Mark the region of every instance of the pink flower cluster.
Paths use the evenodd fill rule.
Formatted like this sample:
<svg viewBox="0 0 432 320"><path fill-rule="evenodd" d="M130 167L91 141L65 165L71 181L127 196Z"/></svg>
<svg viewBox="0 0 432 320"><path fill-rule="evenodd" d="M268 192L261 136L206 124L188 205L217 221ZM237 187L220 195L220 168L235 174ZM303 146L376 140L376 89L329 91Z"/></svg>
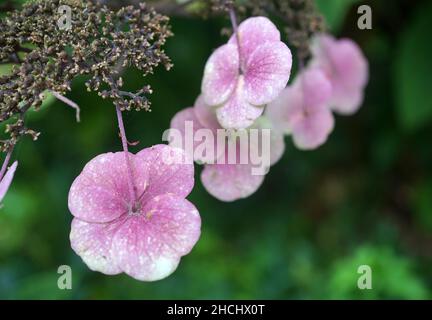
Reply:
<svg viewBox="0 0 432 320"><path fill-rule="evenodd" d="M332 111L344 115L354 114L363 103L364 89L368 80L368 64L359 47L352 41L348 39L337 40L329 35L320 35L315 38L312 47L313 57L306 69L301 71L294 83L286 88L276 100L269 104L266 110L266 114L274 123L277 129L292 135L294 143L299 149L308 150L314 149L325 143L334 126L334 119Z"/></svg>
<svg viewBox="0 0 432 320"><path fill-rule="evenodd" d="M255 149L259 152L262 152L261 147L258 143L250 144L247 150L241 149L238 140L232 144L236 147L235 160L232 164L227 159L229 155L228 140L224 148L219 154L215 152L214 157L210 162L205 164L201 176L201 180L204 186L209 193L219 200L228 202L248 197L258 189L264 180L264 175L253 175L253 163L248 159L247 163L241 163L240 158L244 155L249 158L251 148ZM176 114L171 122L171 129L175 129L181 132L185 136L185 122L190 121L193 125L194 132L197 132L202 129L210 129L214 137L217 135L216 131L222 129L216 117L215 111L205 104L204 99L200 96L193 107L186 108ZM283 136L279 131L272 130L270 142L270 165L274 164L282 157L285 147ZM263 115L255 121L253 128L260 130L267 128L271 130L271 125ZM195 144L193 152L194 159L198 162L204 162L199 153L194 152L198 146ZM237 139L236 135L234 130L231 139ZM250 133L247 130L243 132L247 135Z"/></svg>
<svg viewBox="0 0 432 320"><path fill-rule="evenodd" d="M281 41L280 33L274 24L268 19L264 17L254 17L246 20L240 24L236 33L229 39L228 43L215 50L206 63L202 84L202 94L195 103L194 107L186 108L175 115L171 123L171 128L184 132L186 120L192 122L196 131L204 128L212 131L216 137L216 130L221 129L232 130L233 135L227 139L238 139L234 131L245 129L273 129L270 121L262 115L266 105L276 99L286 86L290 77L292 58L290 49ZM224 149L219 155L215 153L213 161L206 163L201 175L201 181L208 192L219 200L228 202L248 197L258 189L264 180L264 175L253 175L252 170L252 160L241 164L242 153L251 150L242 150L237 143L236 150L236 160L233 164L228 161L228 149ZM283 154L285 147L282 132L272 130L270 142L270 165L275 164ZM248 147L262 152L261 144L254 142ZM202 160L194 152L194 159L198 161Z"/></svg>
<svg viewBox="0 0 432 320"><path fill-rule="evenodd" d="M264 144L250 138L246 152L237 142L242 134L249 138L253 132L266 132L270 129L268 166L275 164L285 151L284 134L291 134L295 145L301 149L314 149L323 144L334 128L333 112L352 115L360 107L368 77L368 64L358 46L349 39L336 40L328 35L317 36L312 46L313 58L305 69L301 70L293 83L287 87L290 76L292 60L290 49L280 40L280 33L271 21L262 16L245 20L228 42L213 53L206 64L202 84L202 92L193 106L178 112L171 121L171 129L186 137L186 123L193 124L193 133L209 133L215 138L221 129L230 133L223 139L234 142L234 162L229 161L229 144L225 144L221 151L216 145L218 140L212 140L217 151L209 157L195 151L201 147L197 140L192 141L192 155L172 146L158 145L133 154L128 152L121 114L118 109L119 124L123 139L124 152L101 154L89 162L73 183L69 195L69 208L74 217L70 237L73 250L83 259L90 269L112 275L123 272L139 280L152 281L167 277L176 269L181 257L189 253L200 236L201 219L197 210L186 198L194 186L194 165L185 160L191 155L195 161L205 164L200 179L208 192L221 201L232 201L250 196L263 182L265 174L254 174L250 150L259 154L265 152ZM0 183L0 201L10 183L16 164L14 164Z"/></svg>
<svg viewBox="0 0 432 320"><path fill-rule="evenodd" d="M290 51L280 40L280 33L271 21L263 17L256 17L245 20L226 44L215 50L206 64L202 83L202 93L195 103L194 107L186 108L175 115L171 122L171 128L179 131L185 135L185 122L191 122L196 133L202 129L209 129L216 137L216 131L221 128L239 130L257 128L271 128L270 165L276 164L285 150L283 134L291 134L295 145L300 149L307 150L314 149L324 144L334 127L334 117L332 111L343 114L353 114L362 104L364 90L368 77L368 67L367 62L358 46L349 39L337 40L328 35L319 35L314 41L312 46L313 58L305 69L301 70L292 84L286 87L290 74L292 60ZM256 191L264 180L264 175L251 175L251 165L238 162L230 164L219 160L227 157L227 149L222 152L214 154L214 158L206 163L196 153L192 155L197 162L205 163L201 176L201 181L208 192L219 200L232 201L247 197ZM240 158L242 150L238 147L236 157ZM199 148L199 142L194 139L194 148ZM259 145L248 146L263 151ZM266 107L265 115L261 115Z"/></svg>

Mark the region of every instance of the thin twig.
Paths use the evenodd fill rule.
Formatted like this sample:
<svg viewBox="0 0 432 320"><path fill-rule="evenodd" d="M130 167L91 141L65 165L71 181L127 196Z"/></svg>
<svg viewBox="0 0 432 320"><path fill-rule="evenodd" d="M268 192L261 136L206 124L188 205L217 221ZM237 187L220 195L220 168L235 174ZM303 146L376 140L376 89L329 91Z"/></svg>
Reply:
<svg viewBox="0 0 432 320"><path fill-rule="evenodd" d="M237 42L238 51L239 57L239 62L240 74L244 73L243 72L243 62L241 48L240 35L238 29L238 25L236 15L233 7L231 7L229 13L231 22L233 29Z"/></svg>
<svg viewBox="0 0 432 320"><path fill-rule="evenodd" d="M50 93L52 93L54 97L68 105L76 110L76 121L79 122L80 122L80 107L76 103L69 99L57 92L53 91L50 90Z"/></svg>
<svg viewBox="0 0 432 320"><path fill-rule="evenodd" d="M137 201L136 190L136 188L134 182L132 169L130 161L129 153L128 148L128 141L127 139L125 130L122 116L122 112L118 106L116 106L116 111L121 140L125 157L126 164L128 177L128 184L129 192L131 199L132 202L133 200L133 206L135 206Z"/></svg>

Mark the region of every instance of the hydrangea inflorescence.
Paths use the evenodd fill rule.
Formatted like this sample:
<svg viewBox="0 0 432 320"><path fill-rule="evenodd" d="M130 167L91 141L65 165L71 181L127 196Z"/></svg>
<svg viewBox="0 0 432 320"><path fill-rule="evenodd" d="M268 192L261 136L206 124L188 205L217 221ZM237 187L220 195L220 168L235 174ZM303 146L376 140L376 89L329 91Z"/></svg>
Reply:
<svg viewBox="0 0 432 320"><path fill-rule="evenodd" d="M269 168L282 158L285 148L284 135L291 135L295 146L304 150L316 149L325 143L334 128L333 112L347 115L356 112L361 105L368 78L368 64L360 49L353 41L347 39L337 40L324 32L324 25L311 0L236 1L232 0L192 0L170 7L185 13L222 13L230 16L233 32L228 42L214 51L205 65L200 94L193 107L179 111L171 120L171 130L176 130L187 139L187 122L193 125L193 134L205 130L215 137L220 130L229 132L223 139L223 148L217 148L218 140L212 140L217 152L205 157L196 151L202 146L193 139L191 155L174 145L156 145L134 154L129 151L122 115L123 110L149 110L150 104L146 95L152 92L148 84L135 93L121 90L123 82L120 74L123 68L133 66L147 76L161 63L169 70L171 64L162 47L171 33L167 17L142 4L112 11L101 2L114 6L120 1L39 0L26 5L0 22L0 63L15 65L10 73L0 77L0 122L7 122L8 139L1 141L1 150L7 152L0 174L0 202L6 193L12 181L17 165L16 160L8 170L9 160L19 137L28 133L37 139L38 133L25 127L24 114L32 107L39 108L47 91L67 103L65 93L71 90L71 82L77 75L88 75L87 88L113 100L116 111L123 151L98 155L88 163L72 184L69 194L69 208L73 216L70 237L72 248L91 269L110 275L125 273L138 280L153 281L165 278L176 269L182 257L190 252L200 237L201 221L198 211L186 198L194 186L194 161L205 165L200 178L206 190L217 199L227 202L249 197L260 187ZM71 30L60 30L57 25L58 7L63 4L72 6L74 21ZM296 78L288 85L291 76L292 54L270 16L283 23L289 43L299 62ZM269 152L264 174L253 174L252 150L258 154ZM262 141L252 140L253 133L269 132L269 150ZM238 143L246 136L249 140L246 151ZM230 162L230 142L234 142L234 163ZM245 19L237 26L237 15Z"/></svg>
<svg viewBox="0 0 432 320"><path fill-rule="evenodd" d="M238 130L258 128L264 121L271 132L270 165L274 164L282 155L284 148L283 134L291 135L295 146L303 150L313 150L324 144L334 128L335 123L332 111L344 114L354 113L360 106L368 76L368 64L359 47L352 41L347 39L337 40L326 34L319 33L312 39L313 31L322 30L316 25L316 29L311 27L311 19L303 23L303 42L296 46L299 71L292 84L286 87L291 71L291 52L282 41L278 29L268 18L259 16L246 19L237 28L235 15L232 5L224 9L229 12L234 32L227 43L215 50L208 60L205 66L201 90L202 94L197 100L193 108L188 108L177 113L171 123L171 128L185 134L187 122L193 123L196 133L205 128L213 132L221 129ZM236 161L228 164L218 159L227 157L227 150L215 155L214 161L205 164L201 179L208 192L222 201L232 201L247 197L256 191L263 181L264 177L251 174L250 164L240 163L240 147L237 151ZM295 7L311 10L306 1L289 2ZM298 20L302 12L294 16L297 22L292 24L302 28ZM200 143L195 140L192 151L200 149ZM248 148L262 149L252 143ZM193 157L197 162L201 162L194 152ZM239 138L234 135L232 139L238 142ZM261 115L266 108L265 117Z"/></svg>

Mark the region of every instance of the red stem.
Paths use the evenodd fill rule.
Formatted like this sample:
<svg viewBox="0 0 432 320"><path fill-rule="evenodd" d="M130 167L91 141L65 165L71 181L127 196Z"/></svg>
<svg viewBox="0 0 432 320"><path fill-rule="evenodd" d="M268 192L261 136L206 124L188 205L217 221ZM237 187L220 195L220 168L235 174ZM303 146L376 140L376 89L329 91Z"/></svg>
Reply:
<svg viewBox="0 0 432 320"><path fill-rule="evenodd" d="M240 36L238 31L238 27L237 20L235 12L233 8L231 8L229 12L231 22L233 30L234 33L236 37L238 50L239 58L240 74L243 74L243 62L241 50L240 45Z"/></svg>
<svg viewBox="0 0 432 320"><path fill-rule="evenodd" d="M128 143L126 135L122 116L122 112L119 107L116 106L116 111L118 122L118 126L120 131L120 135L122 143L127 168L129 193L132 201L133 201L133 206L135 206L137 199L136 192L136 188L134 184L133 174L129 155L128 147Z"/></svg>

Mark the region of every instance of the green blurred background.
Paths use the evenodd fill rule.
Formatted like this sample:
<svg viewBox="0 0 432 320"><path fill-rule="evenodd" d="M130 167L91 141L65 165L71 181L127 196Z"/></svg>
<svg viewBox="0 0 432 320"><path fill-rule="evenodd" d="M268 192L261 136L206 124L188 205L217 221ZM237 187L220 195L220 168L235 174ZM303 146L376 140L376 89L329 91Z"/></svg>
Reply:
<svg viewBox="0 0 432 320"><path fill-rule="evenodd" d="M199 209L203 222L201 238L191 254L183 258L176 272L167 279L152 283L140 282L124 275L108 276L90 271L70 247L69 234L72 217L67 206L67 196L71 183L88 161L100 153L120 150L113 105L84 90L83 79L77 80L69 97L81 106L81 123L77 124L73 110L59 102L51 101L39 112L33 112L28 118L29 126L42 132L38 141L22 140L13 155L20 161L16 177L0 211L0 298L61 299L323 299L332 298L353 299L427 299L432 297L432 112L431 57L432 3L428 1L395 0L383 1L319 0L319 4L336 36L348 36L358 42L369 59L371 75L364 105L353 117L337 117L335 130L326 144L314 152L300 152L293 147L291 139L287 138L287 150L282 160L273 168L260 189L250 198L232 203L222 203L211 197L203 188L199 178L201 168L197 167L195 188L189 198ZM125 120L129 139L141 141L133 152L161 142L161 136L176 112L192 104L198 94L204 65L212 50L226 40L220 34L221 27L229 25L226 19L209 20L173 18L172 23L175 36L168 41L167 51L176 66L169 73L160 68L154 76L144 79L136 70L125 73L126 88L137 89L147 81L153 85L153 112L127 113ZM373 12L373 30L357 30L358 4L370 4ZM71 265L73 273L73 290L57 289L57 267L64 264ZM357 267L364 264L370 265L373 272L373 290L357 289Z"/></svg>

